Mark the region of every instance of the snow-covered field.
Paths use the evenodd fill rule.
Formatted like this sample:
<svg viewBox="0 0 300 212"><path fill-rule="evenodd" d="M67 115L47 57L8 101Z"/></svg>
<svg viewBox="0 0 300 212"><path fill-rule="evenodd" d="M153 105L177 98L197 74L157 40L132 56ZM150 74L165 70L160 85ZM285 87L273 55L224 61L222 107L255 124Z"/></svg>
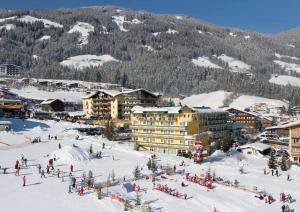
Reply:
<svg viewBox="0 0 300 212"><path fill-rule="evenodd" d="M286 55L282 55L278 53L273 54L276 55L274 56L280 59L282 58L286 58L294 60L300 60L299 58Z"/></svg>
<svg viewBox="0 0 300 212"><path fill-rule="evenodd" d="M186 181L180 173L163 178L157 177L156 182L170 187L188 195L186 200L175 197L160 191L154 190L152 181L145 179L134 181L127 179L132 179L134 167L138 164L142 169L142 173L149 173L146 166L150 154L146 152L137 152L133 150L133 146L127 143L110 142L101 137L81 136L81 140L75 140L77 133L73 128L81 125L64 122L29 120L24 121L13 119L15 133L1 133L0 141L9 145L0 146L0 166L9 168L5 176L0 169L0 187L1 211L45 212L62 211L66 212L99 211L111 212L124 211L121 203L112 200L107 197L98 201L93 190L86 190L82 197L73 192L68 194L68 188L70 184L70 180L68 176L70 163L74 164L74 175L79 183L83 172L87 173L92 170L95 182L106 182L109 175L114 171L116 179L125 177L126 183L122 183L107 189L110 194L116 194L134 204L136 197L135 192L124 188L134 182L141 187L141 201L146 203L155 211L167 211L180 212L184 211L199 212L211 212L215 208L221 212L238 212L263 211L267 212L280 211L282 204L279 200L279 195L282 191L297 199L288 205L296 211L300 210L300 204L298 200L300 193L299 185L300 177L300 167L294 167L286 172L281 172L279 177L263 174L263 170L266 166L267 159L259 156L244 156L234 151L226 157L219 152L208 158L201 164L195 164L190 160L168 155L158 155L157 161L159 165L177 166L177 171L184 170L192 175L205 173L210 168L216 175L232 182L236 179L245 189L252 189L255 185L258 191L264 191L272 195L276 200L271 204L267 204L262 200L255 198L255 194L246 190L215 184L213 189L209 190L202 186ZM56 175L46 174L46 178L41 178L36 167L39 163L44 170L50 156L56 154L57 161L54 161L54 167L62 172L59 179ZM28 166L20 169L20 176L15 176L14 171L15 160L19 160L22 153L28 160ZM102 159L88 158L85 150L89 148L91 143L95 152L102 150ZM27 140L37 136L41 136L41 143L29 144ZM58 140L48 140L48 134L57 135ZM26 176L26 187L22 186L22 176ZM287 174L291 175L292 181L286 181ZM185 166L180 167L179 162L185 160ZM243 166L244 174L239 173L240 166ZM102 149L102 143L106 144L106 149ZM185 187L181 187L181 182L186 183ZM60 142L62 149L57 149ZM102 192L106 192L106 188L103 188ZM19 144L15 143L17 139Z"/></svg>
<svg viewBox="0 0 300 212"><path fill-rule="evenodd" d="M224 54L223 54L219 56L218 55L218 59L222 60L224 62L228 63L229 69L230 71L235 72L243 73L248 72L251 68L251 66L245 63L244 62L232 57L228 56Z"/></svg>
<svg viewBox="0 0 300 212"><path fill-rule="evenodd" d="M287 75L280 75L278 76L272 76L270 80L269 81L269 82L280 85L289 85L289 84L293 86L300 86L300 80L299 78Z"/></svg>
<svg viewBox="0 0 300 212"><path fill-rule="evenodd" d="M241 95L233 101L230 105L230 107L232 107L242 109L252 106L256 103L265 103L269 106L279 106L277 107L285 106L287 109L288 105L286 102L280 100L265 98L256 96L242 95Z"/></svg>
<svg viewBox="0 0 300 212"><path fill-rule="evenodd" d="M90 32L94 32L94 26L91 25L91 24L83 22L78 22L67 32L69 33L73 33L75 32L80 33L79 44L80 46L84 45L88 43L88 37Z"/></svg>
<svg viewBox="0 0 300 212"><path fill-rule="evenodd" d="M17 93L20 96L26 98L39 100L56 99L58 99L57 98L62 100L76 102L80 102L82 97L86 96L84 92L67 91L63 91L57 90L59 91L52 92L41 90L39 90L35 87L24 87L21 89L17 89L13 88L12 87L11 92Z"/></svg>
<svg viewBox="0 0 300 212"><path fill-rule="evenodd" d="M45 35L38 39L40 41L47 40L48 40L52 37L49 35Z"/></svg>
<svg viewBox="0 0 300 212"><path fill-rule="evenodd" d="M278 64L280 67L286 71L294 71L300 73L300 65L293 63L284 62L280 60L274 60L274 63Z"/></svg>
<svg viewBox="0 0 300 212"><path fill-rule="evenodd" d="M49 20L47 19L42 19L27 15L25 15L18 19L19 21L27 23L33 23L38 21L43 22L45 28L46 26L47 28L51 26L57 27L59 28L63 28L63 25L60 24Z"/></svg>
<svg viewBox="0 0 300 212"><path fill-rule="evenodd" d="M17 16L11 16L13 17L1 18L0 19L0 23L10 20L13 20L17 18Z"/></svg>
<svg viewBox="0 0 300 212"><path fill-rule="evenodd" d="M192 62L197 66L212 68L218 69L222 69L223 68L211 62L208 57L204 56L200 57L196 58L198 59L192 59Z"/></svg>
<svg viewBox="0 0 300 212"><path fill-rule="evenodd" d="M110 55L100 55L102 56L94 55L78 55L76 56L70 57L67 59L59 63L62 65L70 68L74 68L80 70L84 68L90 67L94 67L101 66L105 63L110 62L117 62L119 61Z"/></svg>
<svg viewBox="0 0 300 212"><path fill-rule="evenodd" d="M165 32L168 34L177 34L178 32L178 31L173 29L169 29Z"/></svg>
<svg viewBox="0 0 300 212"><path fill-rule="evenodd" d="M214 109L218 108L223 106L223 102L226 97L232 93L221 90L217 91L216 91L208 93L204 93L190 96L183 99L182 100L174 99L175 103L178 104L179 104L180 101L182 105L186 105L192 107L200 107L204 106L206 107L210 107Z"/></svg>

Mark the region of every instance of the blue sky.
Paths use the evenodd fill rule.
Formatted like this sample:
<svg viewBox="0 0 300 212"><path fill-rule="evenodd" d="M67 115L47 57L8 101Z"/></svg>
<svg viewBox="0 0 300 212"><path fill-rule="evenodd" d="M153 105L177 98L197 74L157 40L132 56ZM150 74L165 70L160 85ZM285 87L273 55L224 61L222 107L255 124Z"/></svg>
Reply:
<svg viewBox="0 0 300 212"><path fill-rule="evenodd" d="M22 8L32 9L37 8L44 8L77 7L97 5L113 5L125 7L137 10L144 10L157 13L184 14L208 21L216 24L231 27L240 28L267 33L274 33L287 30L291 28L300 27L300 0L0 0L0 7L9 9Z"/></svg>

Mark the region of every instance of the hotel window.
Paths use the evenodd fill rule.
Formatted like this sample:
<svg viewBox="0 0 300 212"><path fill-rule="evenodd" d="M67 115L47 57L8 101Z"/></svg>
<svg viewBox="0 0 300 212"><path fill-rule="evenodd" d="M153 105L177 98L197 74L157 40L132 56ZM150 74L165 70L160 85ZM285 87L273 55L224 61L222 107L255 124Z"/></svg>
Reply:
<svg viewBox="0 0 300 212"><path fill-rule="evenodd" d="M185 141L184 140L180 140L180 144L183 145L185 145Z"/></svg>
<svg viewBox="0 0 300 212"><path fill-rule="evenodd" d="M173 140L169 140L169 144L173 144Z"/></svg>
<svg viewBox="0 0 300 212"><path fill-rule="evenodd" d="M300 130L296 130L296 134L299 135L300 135Z"/></svg>
<svg viewBox="0 0 300 212"><path fill-rule="evenodd" d="M300 143L300 139L294 139L294 143Z"/></svg>
<svg viewBox="0 0 300 212"><path fill-rule="evenodd" d="M143 138L143 142L148 142L148 138Z"/></svg>
<svg viewBox="0 0 300 212"><path fill-rule="evenodd" d="M300 148L294 148L295 152L300 152Z"/></svg>
<svg viewBox="0 0 300 212"><path fill-rule="evenodd" d="M181 136L182 135L185 135L185 131L180 131Z"/></svg>

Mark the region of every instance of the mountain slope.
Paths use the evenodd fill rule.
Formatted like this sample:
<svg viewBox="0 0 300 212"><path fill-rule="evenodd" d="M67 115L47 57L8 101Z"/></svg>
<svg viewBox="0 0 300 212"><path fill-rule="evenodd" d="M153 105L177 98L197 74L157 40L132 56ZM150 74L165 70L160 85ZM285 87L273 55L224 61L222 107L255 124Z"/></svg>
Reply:
<svg viewBox="0 0 300 212"><path fill-rule="evenodd" d="M186 16L172 15L160 15L144 12L139 12L110 6L75 9L39 10L27 11L23 10L11 11L1 10L0 25L15 24L16 28L9 30L3 28L0 32L0 50L6 54L0 54L0 63L12 63L23 66L25 70L24 75L46 78L61 78L120 83L128 87L142 87L172 95L181 94L189 94L219 90L223 90L280 99L286 99L295 104L300 103L300 91L298 87L277 85L268 82L272 74L284 74L284 69L274 62L277 54L300 58L300 50L299 46L291 47L296 40L289 42L288 37L280 35L272 36L243 30L226 28L218 26ZM104 55L114 58L119 62L98 63L102 66L86 66L82 68L61 65L63 60L81 55L93 55L98 58ZM83 38L81 32L67 33L78 23L84 23L93 29L86 33L84 45L78 45L78 41ZM196 65L192 62L199 57L205 58L217 67ZM300 64L299 61L291 61L290 57L280 58L281 62ZM29 16L35 18L33 23L19 21ZM289 69L289 74L300 78L299 73ZM46 36L51 39L40 39ZM87 58L88 62L94 58ZM242 67L247 67L247 71Z"/></svg>

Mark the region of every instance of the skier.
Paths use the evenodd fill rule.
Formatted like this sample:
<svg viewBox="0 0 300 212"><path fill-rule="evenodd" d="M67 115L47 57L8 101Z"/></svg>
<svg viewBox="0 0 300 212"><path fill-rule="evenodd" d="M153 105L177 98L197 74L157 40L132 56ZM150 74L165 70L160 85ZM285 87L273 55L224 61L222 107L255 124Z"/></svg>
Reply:
<svg viewBox="0 0 300 212"><path fill-rule="evenodd" d="M290 181L290 174L288 174L287 177L287 181Z"/></svg>
<svg viewBox="0 0 300 212"><path fill-rule="evenodd" d="M279 176L279 172L277 168L276 170L276 176L278 177Z"/></svg>
<svg viewBox="0 0 300 212"><path fill-rule="evenodd" d="M47 178L45 176L45 172L42 168L41 173L41 178L44 178L42 177Z"/></svg>
<svg viewBox="0 0 300 212"><path fill-rule="evenodd" d="M183 181L182 180L181 186L184 187L185 187L185 185Z"/></svg>
<svg viewBox="0 0 300 212"><path fill-rule="evenodd" d="M105 143L102 144L102 149L105 149Z"/></svg>
<svg viewBox="0 0 300 212"><path fill-rule="evenodd" d="M22 179L23 183L23 187L26 186L26 177L24 175Z"/></svg>
<svg viewBox="0 0 300 212"><path fill-rule="evenodd" d="M185 201L187 198L187 194L185 192L184 197Z"/></svg>
<svg viewBox="0 0 300 212"><path fill-rule="evenodd" d="M264 168L264 175L266 175L266 168Z"/></svg>
<svg viewBox="0 0 300 212"><path fill-rule="evenodd" d="M283 204L281 208L282 210L282 212L285 212L285 205Z"/></svg>
<svg viewBox="0 0 300 212"><path fill-rule="evenodd" d="M114 159L114 154L112 157L113 161Z"/></svg>
<svg viewBox="0 0 300 212"><path fill-rule="evenodd" d="M75 189L76 183L76 178L74 177L72 177L72 185L73 189Z"/></svg>
<svg viewBox="0 0 300 212"><path fill-rule="evenodd" d="M272 177L274 174L274 170L272 168L271 171Z"/></svg>
<svg viewBox="0 0 300 212"><path fill-rule="evenodd" d="M58 168L57 173L57 177L60 178L60 170Z"/></svg>
<svg viewBox="0 0 300 212"><path fill-rule="evenodd" d="M16 170L16 171L15 175L18 176L20 176L19 172L20 174L20 164L19 164Z"/></svg>
<svg viewBox="0 0 300 212"><path fill-rule="evenodd" d="M26 168L27 166L27 158L24 158L24 162Z"/></svg>
<svg viewBox="0 0 300 212"><path fill-rule="evenodd" d="M56 136L55 134L54 139L57 140L57 135Z"/></svg>
<svg viewBox="0 0 300 212"><path fill-rule="evenodd" d="M73 168L74 168L72 164L70 166L70 171L73 172Z"/></svg>
<svg viewBox="0 0 300 212"><path fill-rule="evenodd" d="M41 165L39 163L38 167L38 171L40 175L41 173Z"/></svg>
<svg viewBox="0 0 300 212"><path fill-rule="evenodd" d="M51 138L50 133L48 136L48 140L52 139Z"/></svg>
<svg viewBox="0 0 300 212"><path fill-rule="evenodd" d="M58 148L61 149L61 144L59 142Z"/></svg>
<svg viewBox="0 0 300 212"><path fill-rule="evenodd" d="M50 167L51 166L47 165L46 170L47 170L47 174L51 173L50 172Z"/></svg>

